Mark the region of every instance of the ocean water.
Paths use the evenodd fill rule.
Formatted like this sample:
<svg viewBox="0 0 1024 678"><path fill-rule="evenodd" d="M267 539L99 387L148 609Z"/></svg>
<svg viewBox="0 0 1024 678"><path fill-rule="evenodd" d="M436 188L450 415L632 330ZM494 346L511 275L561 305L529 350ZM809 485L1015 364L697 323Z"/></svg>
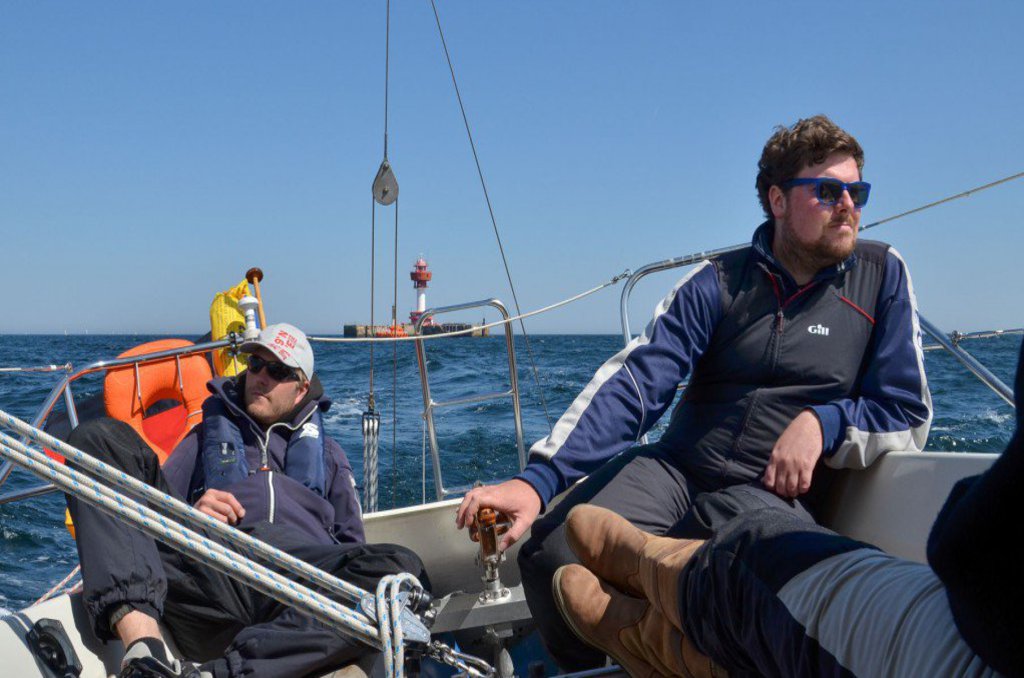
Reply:
<svg viewBox="0 0 1024 678"><path fill-rule="evenodd" d="M381 509L433 500L433 478L428 459L424 465L425 434L421 415L423 403L414 348L410 343L378 347L374 350L376 403L382 417L379 457ZM0 614L29 605L78 564L74 544L63 525L64 504L62 495L54 494L0 506ZM935 411L928 447L936 450L1000 452L1012 435L1014 416L1012 409L943 351L928 351L925 360ZM434 418L444 461L443 476L447 487L501 478L515 472L517 461L511 403L506 399L438 410ZM324 421L328 432L345 447L358 479L362 479L361 413L366 409L369 377L369 346L361 344L317 344L317 371L334 404ZM433 400L446 401L475 394L499 391L509 388L504 338L500 337L435 340L426 345ZM531 338L540 384L552 422L558 418L605 360L621 348L621 339L614 335L544 335ZM157 338L145 336L6 336L0 367L72 362L77 368L99 359L108 359L137 344ZM31 419L55 383L56 374L0 374L0 409L26 420ZM526 445L548 433L548 421L521 336L516 342ZM1011 385L1021 340L1019 335L972 341L963 345L1007 383ZM1 495L34 486L40 481L17 468L0 491ZM101 379L93 376L74 383L75 397L82 400L101 392ZM662 420L652 433L656 437L666 424Z"/></svg>

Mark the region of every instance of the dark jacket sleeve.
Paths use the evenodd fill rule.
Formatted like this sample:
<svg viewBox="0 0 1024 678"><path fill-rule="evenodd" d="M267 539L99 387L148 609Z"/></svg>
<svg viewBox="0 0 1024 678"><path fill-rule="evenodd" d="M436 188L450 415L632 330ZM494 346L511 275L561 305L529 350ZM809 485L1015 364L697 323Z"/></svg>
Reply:
<svg viewBox="0 0 1024 678"><path fill-rule="evenodd" d="M328 500L332 505L335 513L333 532L334 537L341 542L365 543L365 537L361 508L358 498L354 475L343 449L333 438L327 437L326 446L329 457L334 463L333 472L328 484Z"/></svg>
<svg viewBox="0 0 1024 678"><path fill-rule="evenodd" d="M707 347L722 313L721 298L717 269L711 261L704 261L683 278L657 307L653 318L643 333L600 367L595 375L546 437L531 446L529 464L517 477L529 483L536 491L545 505L555 496L633 444L654 425L675 399L678 386L690 373L694 364Z"/></svg>
<svg viewBox="0 0 1024 678"><path fill-rule="evenodd" d="M956 624L965 640L984 660L1001 673L1017 675L1024 673L1024 587L1021 574L1024 551L1021 542L1021 520L1024 516L1019 495L1024 478L1024 414L1019 407L1024 393L1024 345L1016 376L1017 430L1006 450L985 474L962 480L953 489L933 526L928 542L928 562L944 584Z"/></svg>

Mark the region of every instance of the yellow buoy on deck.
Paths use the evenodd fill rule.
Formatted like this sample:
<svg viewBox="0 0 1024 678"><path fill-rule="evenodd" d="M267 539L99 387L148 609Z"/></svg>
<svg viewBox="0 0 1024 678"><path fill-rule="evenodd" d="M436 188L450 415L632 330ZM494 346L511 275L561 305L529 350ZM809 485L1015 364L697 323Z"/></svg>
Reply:
<svg viewBox="0 0 1024 678"><path fill-rule="evenodd" d="M249 294L248 282L244 280L228 290L217 294L210 305L211 339L215 341L225 339L232 331L241 336L245 329L245 320L243 312L238 308L238 301ZM214 367L219 376L234 376L247 368L247 357L244 353L236 356L230 356L226 347L214 352Z"/></svg>

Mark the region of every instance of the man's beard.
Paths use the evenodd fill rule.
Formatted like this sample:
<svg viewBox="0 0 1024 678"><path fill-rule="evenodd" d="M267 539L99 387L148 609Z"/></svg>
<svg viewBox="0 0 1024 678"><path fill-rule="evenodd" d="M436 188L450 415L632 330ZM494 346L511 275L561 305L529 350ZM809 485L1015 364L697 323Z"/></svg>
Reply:
<svg viewBox="0 0 1024 678"><path fill-rule="evenodd" d="M856 227L852 222L848 222L853 232L845 237L839 238L831 237L827 231L820 236L816 241L808 245L796 239L790 230L784 228L781 233L780 244L784 252L784 258L797 262L802 269L816 272L828 267L834 266L844 261L852 254L856 244ZM836 226L830 225L830 229Z"/></svg>

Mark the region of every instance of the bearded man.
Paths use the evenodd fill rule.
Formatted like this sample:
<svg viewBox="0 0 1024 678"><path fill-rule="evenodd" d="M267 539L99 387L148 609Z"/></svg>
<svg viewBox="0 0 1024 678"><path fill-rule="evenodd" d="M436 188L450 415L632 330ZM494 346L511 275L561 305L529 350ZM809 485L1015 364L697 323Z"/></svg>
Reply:
<svg viewBox="0 0 1024 678"><path fill-rule="evenodd" d="M579 561L566 542L565 520L570 508L585 502L610 509L650 534L706 538L729 519L749 510L774 507L811 522L835 468L864 468L885 451L924 448L931 417L915 300L906 265L895 250L882 243L858 240L858 227L871 188L863 179L864 153L858 141L823 115L777 129L763 149L755 185L767 220L756 229L750 246L704 261L683 278L662 302L644 333L602 366L547 437L532 446L528 467L513 480L469 492L456 515L459 527L470 524L479 507L488 506L507 513L514 523L501 544L505 549L533 526L531 537L518 554L525 594L549 650L565 670L582 670L603 664L604 654L580 641L557 613L550 583L557 567ZM690 380L663 438L651 445L633 446L671 406L681 382ZM548 502L588 474L552 511L533 524Z"/></svg>

